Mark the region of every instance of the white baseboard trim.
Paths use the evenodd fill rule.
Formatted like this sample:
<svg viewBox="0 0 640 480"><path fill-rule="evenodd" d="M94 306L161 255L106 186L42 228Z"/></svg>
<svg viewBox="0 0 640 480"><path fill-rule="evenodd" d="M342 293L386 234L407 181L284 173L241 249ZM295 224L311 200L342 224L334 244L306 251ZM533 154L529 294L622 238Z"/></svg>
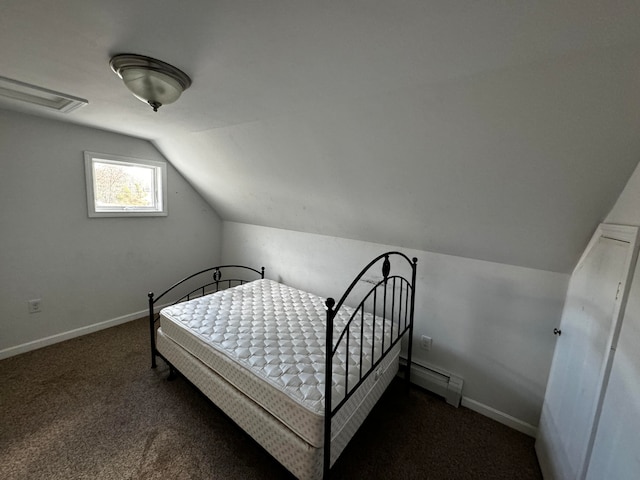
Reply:
<svg viewBox="0 0 640 480"><path fill-rule="evenodd" d="M536 438L538 429L534 426L505 413L467 397L463 396L461 405L485 416L534 438Z"/></svg>
<svg viewBox="0 0 640 480"><path fill-rule="evenodd" d="M0 350L0 360L24 353L87 334L122 324L148 315L148 310L137 312L72 330L29 342L19 345Z"/></svg>

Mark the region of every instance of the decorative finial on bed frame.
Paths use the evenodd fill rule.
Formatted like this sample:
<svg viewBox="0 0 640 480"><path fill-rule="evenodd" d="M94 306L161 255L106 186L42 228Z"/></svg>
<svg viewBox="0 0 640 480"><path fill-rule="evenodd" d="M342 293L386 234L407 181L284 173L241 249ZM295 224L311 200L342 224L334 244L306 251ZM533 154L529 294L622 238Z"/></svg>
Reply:
<svg viewBox="0 0 640 480"><path fill-rule="evenodd" d="M213 280L217 282L218 282L221 280L222 274L219 268L216 268L214 271L213 276Z"/></svg>
<svg viewBox="0 0 640 480"><path fill-rule="evenodd" d="M325 304L328 310L331 311L332 311L335 305L335 299L330 297L325 302Z"/></svg>
<svg viewBox="0 0 640 480"><path fill-rule="evenodd" d="M385 257L382 268L382 273L385 280L388 278L390 272L391 264L390 266L389 256L385 254Z"/></svg>

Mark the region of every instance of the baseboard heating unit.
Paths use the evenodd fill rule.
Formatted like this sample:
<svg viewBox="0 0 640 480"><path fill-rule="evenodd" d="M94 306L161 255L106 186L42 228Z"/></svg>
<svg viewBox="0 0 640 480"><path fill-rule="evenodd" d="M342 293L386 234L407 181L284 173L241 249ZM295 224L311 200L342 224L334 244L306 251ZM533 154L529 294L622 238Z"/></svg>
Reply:
<svg viewBox="0 0 640 480"><path fill-rule="evenodd" d="M419 386L444 398L447 403L456 407L460 406L462 397L463 379L444 371L437 367L418 360L413 360L411 368L411 382ZM406 359L401 357L400 362L403 367L406 368Z"/></svg>

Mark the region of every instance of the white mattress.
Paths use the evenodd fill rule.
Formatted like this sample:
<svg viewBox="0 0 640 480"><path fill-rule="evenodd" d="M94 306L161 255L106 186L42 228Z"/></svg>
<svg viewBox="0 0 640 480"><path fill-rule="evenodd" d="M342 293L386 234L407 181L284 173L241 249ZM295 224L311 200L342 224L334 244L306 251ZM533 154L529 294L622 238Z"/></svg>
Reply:
<svg viewBox="0 0 640 480"><path fill-rule="evenodd" d="M166 308L161 311L161 329L164 335L179 345L276 418L313 447L319 448L323 445L325 369L325 333L326 315L324 299L270 280L259 280ZM362 404L386 369L391 368L397 369L399 342L392 353L364 383L332 420L332 436L337 437L355 410ZM370 369L372 347L375 342L375 360L380 357L382 339L382 318L376 317L375 333L372 331L373 319L371 315L365 315L363 363L363 373ZM350 391L359 379L360 347L360 318L350 329L357 335L350 335L348 384ZM332 402L334 406L344 398L346 374L345 349L344 345L334 359ZM334 335L340 334L353 311L345 308L336 315ZM385 330L385 345L387 349L391 340L388 321Z"/></svg>

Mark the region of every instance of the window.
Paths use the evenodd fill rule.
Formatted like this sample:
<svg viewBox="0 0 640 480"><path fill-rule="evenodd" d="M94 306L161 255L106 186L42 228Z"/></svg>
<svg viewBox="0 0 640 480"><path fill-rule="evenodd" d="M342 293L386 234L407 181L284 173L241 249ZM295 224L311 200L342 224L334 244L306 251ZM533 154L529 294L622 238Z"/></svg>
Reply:
<svg viewBox="0 0 640 480"><path fill-rule="evenodd" d="M89 217L157 216L167 216L166 186L167 184L166 163L90 152L85 152L85 171Z"/></svg>

